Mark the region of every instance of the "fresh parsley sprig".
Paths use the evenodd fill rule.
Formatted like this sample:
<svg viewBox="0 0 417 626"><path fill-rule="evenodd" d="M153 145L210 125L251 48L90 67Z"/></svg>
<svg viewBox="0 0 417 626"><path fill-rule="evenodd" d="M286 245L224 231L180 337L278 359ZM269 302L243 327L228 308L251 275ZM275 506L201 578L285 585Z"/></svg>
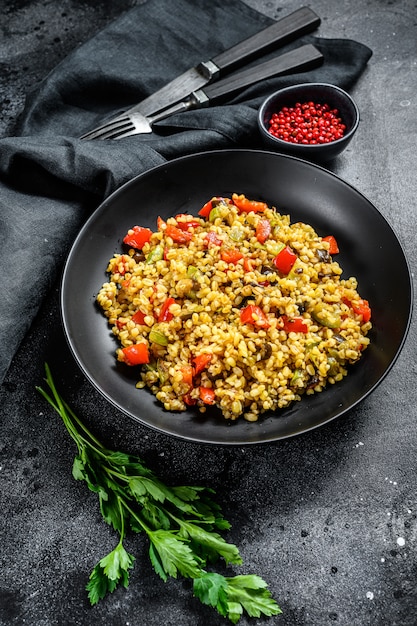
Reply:
<svg viewBox="0 0 417 626"><path fill-rule="evenodd" d="M282 613L262 578L256 575L241 575L226 577L218 573L206 571L206 566L222 558L227 565L242 565L242 559L237 547L227 542L219 533L230 528L229 522L223 517L220 506L213 500L214 490L199 486L166 486L137 456L109 450L90 432L56 390L49 366L45 364L46 380L50 393L38 386L37 389L61 417L68 432L76 444L78 452L74 460L72 473L75 480L84 480L89 488L97 494L103 519L119 534L119 541L115 549L101 559L93 569L86 587L91 604L95 604L119 585L127 587L129 583L129 573L136 558L125 550L123 543L128 530L146 535L149 541L149 556L155 572L165 581L170 577L182 576L193 580L193 594L203 603L212 607L235 624L245 611L252 617L276 615Z"/></svg>

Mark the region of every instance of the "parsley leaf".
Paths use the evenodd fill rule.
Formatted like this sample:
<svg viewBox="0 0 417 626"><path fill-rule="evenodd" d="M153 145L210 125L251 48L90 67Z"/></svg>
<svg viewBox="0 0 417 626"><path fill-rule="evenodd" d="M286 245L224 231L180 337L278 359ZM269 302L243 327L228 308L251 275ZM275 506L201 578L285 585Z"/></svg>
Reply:
<svg viewBox="0 0 417 626"><path fill-rule="evenodd" d="M199 598L201 602L217 609L222 616L227 616L229 608L227 593L227 581L225 577L217 573L205 573L204 575L194 580L193 587L194 595Z"/></svg>
<svg viewBox="0 0 417 626"><path fill-rule="evenodd" d="M193 589L194 593L203 603L216 608L219 613L235 623L239 620L244 610L252 617L270 616L280 614L281 610L273 599L264 580L257 575L243 575L232 577L225 577L216 573L205 572L203 576L194 580Z"/></svg>
<svg viewBox="0 0 417 626"><path fill-rule="evenodd" d="M195 578L200 575L199 559L185 542L176 537L172 532L163 530L158 530L149 533L148 535L153 547L153 553L161 567L164 573L162 576L165 581L167 575L176 578L178 573L185 577Z"/></svg>
<svg viewBox="0 0 417 626"><path fill-rule="evenodd" d="M94 566L86 586L90 603L93 605L120 586L127 587L129 583L129 574L136 558L127 552L123 544L127 531L145 534L149 541L149 557L155 571L163 580L180 576L193 579L193 593L201 602L214 608L235 625L244 612L254 617L278 615L281 611L261 577L254 575L244 575L229 577L205 570L208 563L213 563L222 558L226 564L241 565L242 561L238 548L228 542L217 532L231 528L229 522L224 518L220 507L213 499L215 492L210 488L198 486L167 486L136 456L107 449L86 427L59 394L55 386L49 367L45 364L46 380L50 393L38 386L37 389L61 417L68 432L78 447L72 469L74 479L83 480L91 491L97 494L102 517L120 537L115 548Z"/></svg>
<svg viewBox="0 0 417 626"><path fill-rule="evenodd" d="M119 542L115 549L106 556L102 558L98 564L93 569L86 587L90 601L92 605L96 604L100 599L104 598L107 592L113 592L119 582L126 588L129 583L129 569L133 567L134 557L126 551L121 542Z"/></svg>
<svg viewBox="0 0 417 626"><path fill-rule="evenodd" d="M237 564L242 564L242 559L237 547L235 545L227 543L220 535L212 530L207 530L203 527L191 522L183 521L178 520L181 536L188 537L195 543L200 545L223 557L226 563Z"/></svg>

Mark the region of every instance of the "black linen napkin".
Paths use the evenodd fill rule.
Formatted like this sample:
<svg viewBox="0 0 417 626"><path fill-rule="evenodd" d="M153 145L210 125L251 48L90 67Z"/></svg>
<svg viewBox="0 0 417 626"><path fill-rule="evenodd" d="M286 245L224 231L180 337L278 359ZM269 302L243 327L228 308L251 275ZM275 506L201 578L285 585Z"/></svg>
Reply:
<svg viewBox="0 0 417 626"><path fill-rule="evenodd" d="M160 123L152 134L111 141L82 142L77 138L109 116L134 104L192 66L211 57L273 22L237 0L148 0L129 11L66 58L27 96L25 108L17 125L16 136L0 139L0 290L0 383L15 352L34 318L47 292L55 282L79 228L100 202L119 186L136 175L172 158L205 150L233 147L262 148L256 125L257 110L264 97L278 88L297 82L328 81L349 90L363 71L373 52L365 45L349 40L305 37L267 57L312 41L326 57L323 66L313 71L268 80L245 90L224 105L181 114Z"/></svg>

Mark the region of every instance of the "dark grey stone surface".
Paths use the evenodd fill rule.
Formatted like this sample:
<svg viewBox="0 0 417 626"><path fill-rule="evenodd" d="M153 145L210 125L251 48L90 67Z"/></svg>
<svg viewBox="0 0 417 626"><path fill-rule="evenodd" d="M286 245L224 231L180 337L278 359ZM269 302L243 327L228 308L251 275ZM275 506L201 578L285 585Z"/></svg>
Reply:
<svg viewBox="0 0 417 626"><path fill-rule="evenodd" d="M60 324L57 284L13 362L0 393L0 624L47 626L87 625L219 625L227 622L193 598L189 583L180 580L163 583L151 570L143 537L129 537L126 547L138 557L128 590L119 590L96 607L90 609L84 588L92 566L115 545L115 535L101 519L95 495L70 475L75 448L59 420L33 388L42 382L44 361L52 359L58 364L54 373L69 403L110 447L139 454L164 480L173 484L197 483L212 486L233 526L227 537L239 546L245 563L238 571L259 573L268 583L284 614L268 620L242 619L241 624L377 626L414 626L417 622L417 459L416 324L412 323L408 339L393 369L371 396L342 419L302 436L273 444L243 448L215 448L181 442L141 427L111 408L82 376L67 348ZM322 17L320 36L354 38L373 48L373 57L353 93L361 111L361 126L347 152L331 168L366 195L390 222L403 245L414 273L416 265L417 10L415 0L348 0L340 4L327 0L314 0L308 4ZM136 2L132 1L66 0L55 4L47 0L6 0L1 1L0 78L0 135L12 134L14 120L22 107L25 93L71 50ZM247 0L248 5L276 18L282 9L296 9L299 3L272 0Z"/></svg>

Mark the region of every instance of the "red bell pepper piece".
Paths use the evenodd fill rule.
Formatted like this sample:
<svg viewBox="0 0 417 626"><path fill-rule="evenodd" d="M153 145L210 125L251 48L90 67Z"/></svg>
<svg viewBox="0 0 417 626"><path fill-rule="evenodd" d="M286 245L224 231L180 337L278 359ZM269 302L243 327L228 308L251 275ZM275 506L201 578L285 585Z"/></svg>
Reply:
<svg viewBox="0 0 417 626"><path fill-rule="evenodd" d="M124 238L123 241L125 244L136 249L142 249L145 244L149 241L152 235L152 231L148 228L145 228L140 226L135 226L130 229Z"/></svg>
<svg viewBox="0 0 417 626"><path fill-rule="evenodd" d="M366 323L370 321L371 317L371 309L367 300L361 299L357 303L353 303L352 305L355 312L357 314L362 316L364 323Z"/></svg>
<svg viewBox="0 0 417 626"><path fill-rule="evenodd" d="M207 202L204 205L200 210L198 213L201 216L205 218L207 218L209 215L213 207L212 206L212 199Z"/></svg>
<svg viewBox="0 0 417 626"><path fill-rule="evenodd" d="M252 200L247 199L243 194L239 195L234 193L232 196L232 200L235 206L238 208L239 212L263 212L269 207L266 203L258 201Z"/></svg>
<svg viewBox="0 0 417 626"><path fill-rule="evenodd" d="M205 244L208 248L210 244L220 246L223 242L217 235L214 231L210 231L206 234L205 239Z"/></svg>
<svg viewBox="0 0 417 626"><path fill-rule="evenodd" d="M175 303L175 299L171 297L168 297L163 304L160 311L158 318L158 323L172 320L173 316L173 315L169 310L170 306Z"/></svg>
<svg viewBox="0 0 417 626"><path fill-rule="evenodd" d="M212 388L200 386L199 388L199 392L200 398L205 404L214 404L215 400L215 393L213 389Z"/></svg>
<svg viewBox="0 0 417 626"><path fill-rule="evenodd" d="M223 248L220 253L221 259L227 263L236 264L239 260L243 258L244 255L241 252L234 248Z"/></svg>
<svg viewBox="0 0 417 626"><path fill-rule="evenodd" d="M305 322L302 317L290 318L284 315L281 318L283 322L283 328L287 333L291 332L302 333L308 333L308 326Z"/></svg>
<svg viewBox="0 0 417 626"><path fill-rule="evenodd" d="M240 315L240 320L242 324L249 323L261 328L268 328L270 325L267 318L265 314L259 306L255 305L249 305L241 310Z"/></svg>
<svg viewBox="0 0 417 626"><path fill-rule="evenodd" d="M363 322L366 323L370 321L371 317L371 309L368 301L364 299L360 299L356 301L352 302L348 298L344 297L342 299L345 304L352 308L355 314L362 316Z"/></svg>
<svg viewBox="0 0 417 626"><path fill-rule="evenodd" d="M339 248L336 240L334 236L332 235L328 235L330 236L323 237L322 240L327 242L330 244L329 247L329 254L332 255L339 253Z"/></svg>
<svg viewBox="0 0 417 626"><path fill-rule="evenodd" d="M263 243L270 237L271 233L271 225L268 219L261 219L258 223L256 227L256 236L257 240L261 243Z"/></svg>
<svg viewBox="0 0 417 626"><path fill-rule="evenodd" d="M126 347L122 349L123 356L123 360L127 365L132 366L149 363L150 358L148 348L146 344L142 342L143 343L134 344L130 346Z"/></svg>
<svg viewBox="0 0 417 626"><path fill-rule="evenodd" d="M181 230L181 229L171 224L167 224L165 231L166 236L171 238L174 242L183 244L188 243L192 239L193 235L191 232Z"/></svg>
<svg viewBox="0 0 417 626"><path fill-rule="evenodd" d="M253 264L253 259L247 258L249 257L244 257L243 260L243 265L245 272L248 272L253 271L253 267L252 262Z"/></svg>
<svg viewBox="0 0 417 626"><path fill-rule="evenodd" d="M144 313L140 310L138 310L132 317L132 321L137 324L144 325L145 323L144 321L145 317L145 313Z"/></svg>
<svg viewBox="0 0 417 626"><path fill-rule="evenodd" d="M279 272L285 275L290 272L297 258L297 256L292 250L289 246L284 247L279 253L273 260L274 265L276 266Z"/></svg>
<svg viewBox="0 0 417 626"><path fill-rule="evenodd" d="M190 220L184 219L186 220L181 221L180 222L178 218L186 218L189 216L186 214L179 214L174 217L177 221L177 227L181 230L186 231L190 228L196 228L200 226L200 222L197 221L192 219Z"/></svg>
<svg viewBox="0 0 417 626"><path fill-rule="evenodd" d="M196 376L200 373L207 367L210 362L212 358L212 354L203 353L193 358L192 361L194 365L194 375Z"/></svg>

